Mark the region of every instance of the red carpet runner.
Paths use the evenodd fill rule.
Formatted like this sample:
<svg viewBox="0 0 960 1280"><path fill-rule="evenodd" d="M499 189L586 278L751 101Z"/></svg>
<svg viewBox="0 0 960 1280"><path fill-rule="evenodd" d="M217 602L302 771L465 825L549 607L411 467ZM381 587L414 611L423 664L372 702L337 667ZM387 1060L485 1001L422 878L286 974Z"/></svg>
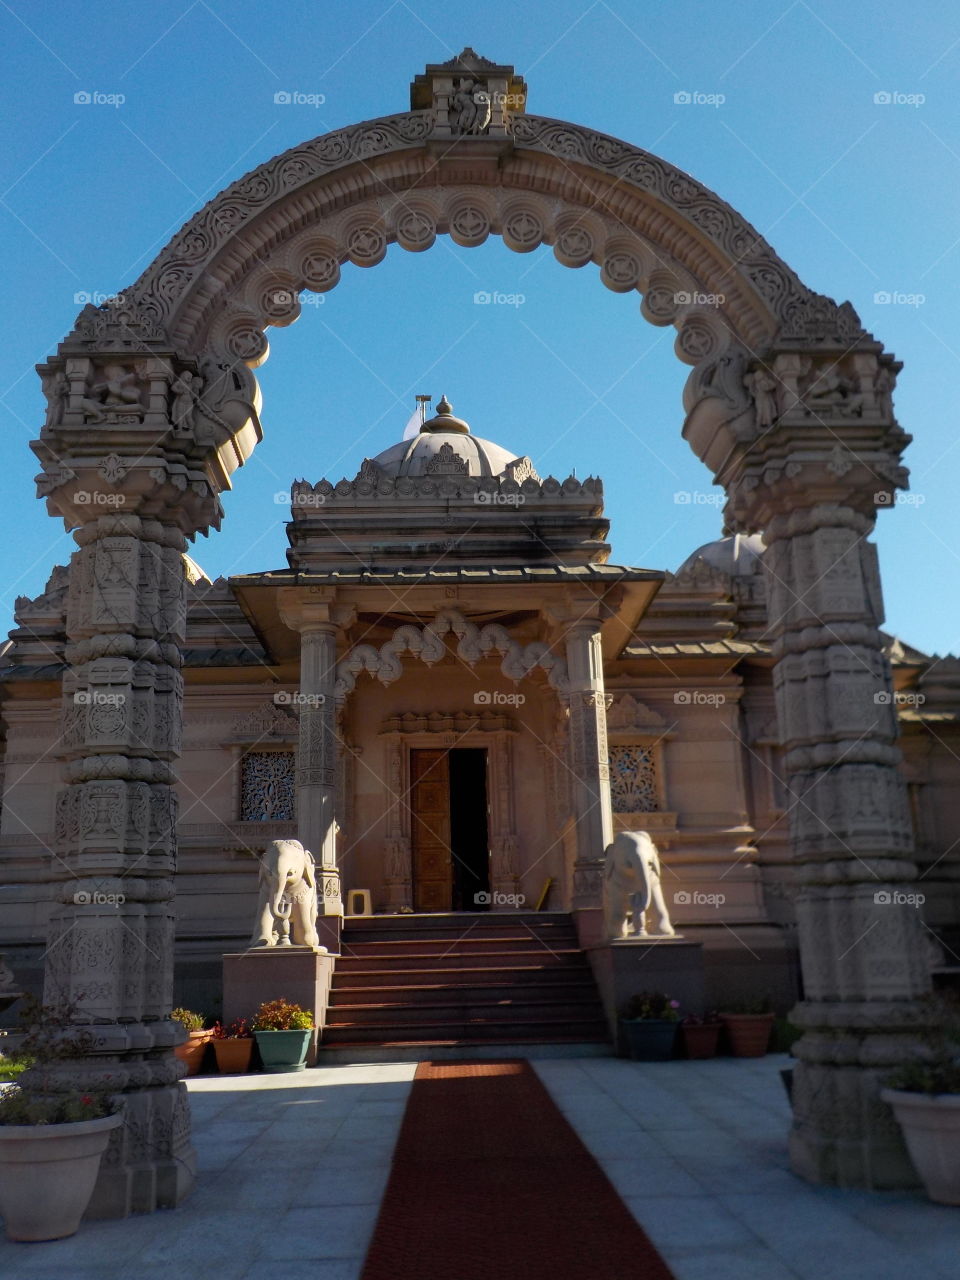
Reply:
<svg viewBox="0 0 960 1280"><path fill-rule="evenodd" d="M402 1123L392 1168L361 1280L672 1280L672 1275L607 1178L553 1102L528 1062L518 1061L422 1064L418 1067Z"/></svg>

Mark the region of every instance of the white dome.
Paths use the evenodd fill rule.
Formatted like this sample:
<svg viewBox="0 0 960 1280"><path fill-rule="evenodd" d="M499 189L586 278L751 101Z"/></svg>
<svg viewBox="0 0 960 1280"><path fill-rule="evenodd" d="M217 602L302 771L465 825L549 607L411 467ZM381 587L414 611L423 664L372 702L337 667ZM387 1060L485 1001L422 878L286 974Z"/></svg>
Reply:
<svg viewBox="0 0 960 1280"><path fill-rule="evenodd" d="M765 549L762 534L744 535L736 534L715 540L703 545L687 557L677 572L682 573L693 566L697 560L701 560L730 577L749 576L760 570L760 559Z"/></svg>
<svg viewBox="0 0 960 1280"><path fill-rule="evenodd" d="M414 439L395 444L375 457L373 461L390 476L421 476L431 474L469 475L474 477L502 475L509 464L519 458L516 453L484 439L457 431L441 431L420 432Z"/></svg>

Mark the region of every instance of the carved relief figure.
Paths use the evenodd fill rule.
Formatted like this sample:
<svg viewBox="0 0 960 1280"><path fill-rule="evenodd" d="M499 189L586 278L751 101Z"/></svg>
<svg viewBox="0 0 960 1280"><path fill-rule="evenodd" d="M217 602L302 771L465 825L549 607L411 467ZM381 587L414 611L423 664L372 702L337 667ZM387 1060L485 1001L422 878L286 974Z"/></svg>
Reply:
<svg viewBox="0 0 960 1280"><path fill-rule="evenodd" d="M317 908L317 891L313 856L298 840L285 839L270 841L261 860L259 876L260 893L257 911L257 921L250 946L270 947L289 943L291 928L294 944L318 947L319 939L316 928Z"/></svg>
<svg viewBox="0 0 960 1280"><path fill-rule="evenodd" d="M90 394L81 401L90 421L103 422L111 413L142 414L141 395L136 372L118 363L104 364L101 380L94 383L90 388Z"/></svg>
<svg viewBox="0 0 960 1280"><path fill-rule="evenodd" d="M855 387L851 380L842 376L834 369L828 369L815 378L806 391L804 398L808 413L814 413L819 410L832 409L844 416L855 416L861 414L864 397Z"/></svg>
<svg viewBox="0 0 960 1280"><path fill-rule="evenodd" d="M189 372L184 372L174 379L172 384L173 398L171 416L174 427L178 431L189 432L193 424L193 417L202 387L202 381L200 377Z"/></svg>
<svg viewBox="0 0 960 1280"><path fill-rule="evenodd" d="M455 132L466 134L481 134L490 123L491 111L490 97L486 89L471 77L462 78L450 101L450 122Z"/></svg>
<svg viewBox="0 0 960 1280"><path fill-rule="evenodd" d="M67 402L69 391L69 382L63 370L57 370L50 379L48 384L45 388L47 399L47 411L44 425L45 429L59 425L62 421Z"/></svg>
<svg viewBox="0 0 960 1280"><path fill-rule="evenodd" d="M613 940L632 935L639 937L649 936L645 924L645 914L652 903L657 917L656 934L673 937L675 932L672 926L662 892L659 854L649 832L619 832L605 853L603 896L605 934Z"/></svg>
<svg viewBox="0 0 960 1280"><path fill-rule="evenodd" d="M757 424L762 427L772 426L779 416L778 390L779 384L775 376L765 369L760 368L744 377L744 382L753 396L756 407Z"/></svg>

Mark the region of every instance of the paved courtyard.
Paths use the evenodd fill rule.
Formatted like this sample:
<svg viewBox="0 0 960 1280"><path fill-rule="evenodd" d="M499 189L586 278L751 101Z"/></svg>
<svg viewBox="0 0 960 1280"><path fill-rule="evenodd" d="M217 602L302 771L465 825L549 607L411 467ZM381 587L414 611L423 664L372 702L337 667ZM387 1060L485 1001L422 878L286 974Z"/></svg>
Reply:
<svg viewBox="0 0 960 1280"><path fill-rule="evenodd" d="M542 1060L533 1063L552 1095L681 1280L900 1280L909 1273L953 1280L960 1274L960 1211L931 1205L920 1193L870 1193L810 1187L788 1172L785 1137L790 1115L777 1070L787 1059L771 1056L763 1059L636 1064L614 1059ZM85 1223L71 1240L31 1245L0 1244L0 1276L28 1280L165 1280L185 1266L221 1280L285 1280L302 1273L314 1280L357 1280L374 1223L415 1064L323 1068L289 1076L205 1077L189 1080L201 1177L193 1194L178 1210L119 1221Z"/></svg>

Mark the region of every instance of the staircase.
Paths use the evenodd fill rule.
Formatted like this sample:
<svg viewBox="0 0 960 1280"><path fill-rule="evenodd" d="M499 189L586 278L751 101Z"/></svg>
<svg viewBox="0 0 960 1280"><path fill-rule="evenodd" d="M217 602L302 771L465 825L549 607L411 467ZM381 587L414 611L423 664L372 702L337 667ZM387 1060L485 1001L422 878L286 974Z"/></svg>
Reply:
<svg viewBox="0 0 960 1280"><path fill-rule="evenodd" d="M336 962L319 1062L411 1059L420 1056L483 1056L483 1046L506 1046L551 1045L590 1054L610 1052L607 1025L594 980L569 914L514 912L350 917L343 930L340 957Z"/></svg>

